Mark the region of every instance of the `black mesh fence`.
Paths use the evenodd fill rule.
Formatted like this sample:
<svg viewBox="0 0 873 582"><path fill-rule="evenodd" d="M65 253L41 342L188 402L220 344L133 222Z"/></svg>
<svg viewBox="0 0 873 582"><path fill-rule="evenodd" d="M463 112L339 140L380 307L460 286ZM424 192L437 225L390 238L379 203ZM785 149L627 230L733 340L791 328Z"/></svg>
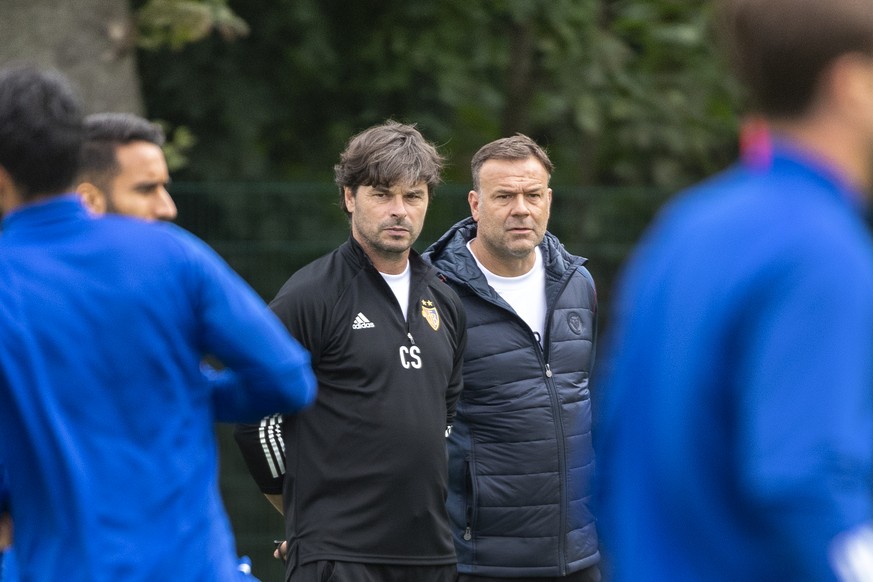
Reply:
<svg viewBox="0 0 873 582"><path fill-rule="evenodd" d="M171 189L179 210L178 224L205 240L268 302L287 278L297 269L334 248L348 237L348 221L338 205L339 195L335 185L327 183L175 183ZM668 193L652 189L562 187L553 185L553 202L549 230L559 237L569 251L588 258L588 266L598 287L601 332L608 324L607 317L610 293L621 264ZM249 555L253 561L254 574L266 582L283 580L283 568L272 556L273 540L283 536L282 518L263 497L249 477L228 426L218 425L218 432L221 460L221 487L238 544L239 553ZM416 247L420 252L454 223L469 214L466 186L447 184L439 187L429 209L425 226Z"/></svg>

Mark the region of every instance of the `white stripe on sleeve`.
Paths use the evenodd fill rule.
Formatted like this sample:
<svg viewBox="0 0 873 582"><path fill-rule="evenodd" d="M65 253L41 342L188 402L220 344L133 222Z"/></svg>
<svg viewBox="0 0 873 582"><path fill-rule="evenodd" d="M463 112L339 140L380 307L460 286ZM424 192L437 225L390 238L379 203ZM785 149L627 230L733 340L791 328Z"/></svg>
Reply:
<svg viewBox="0 0 873 582"><path fill-rule="evenodd" d="M285 474L284 455L284 445L282 437L282 424L283 420L281 414L276 414L261 420L259 428L259 438L265 458L269 466L272 477L275 478Z"/></svg>

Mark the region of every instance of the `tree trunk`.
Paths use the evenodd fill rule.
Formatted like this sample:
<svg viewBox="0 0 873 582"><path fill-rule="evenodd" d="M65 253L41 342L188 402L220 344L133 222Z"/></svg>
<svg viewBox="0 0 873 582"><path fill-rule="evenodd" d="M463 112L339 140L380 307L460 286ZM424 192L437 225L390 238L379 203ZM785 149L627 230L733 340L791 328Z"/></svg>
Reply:
<svg viewBox="0 0 873 582"><path fill-rule="evenodd" d="M55 68L68 77L80 92L87 112L115 111L142 114L143 105L136 63L135 38L133 23L128 0L0 0L0 66L21 63L29 63L41 68Z"/></svg>

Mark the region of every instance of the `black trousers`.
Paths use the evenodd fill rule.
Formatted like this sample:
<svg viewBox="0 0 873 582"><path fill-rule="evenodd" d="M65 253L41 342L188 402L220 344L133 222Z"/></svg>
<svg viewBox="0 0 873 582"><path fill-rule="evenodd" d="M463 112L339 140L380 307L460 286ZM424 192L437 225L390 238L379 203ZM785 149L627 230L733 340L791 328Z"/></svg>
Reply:
<svg viewBox="0 0 873 582"><path fill-rule="evenodd" d="M561 576L512 578L479 576L464 574L457 574L456 582L601 582L601 575L599 566L595 565L562 577Z"/></svg>
<svg viewBox="0 0 873 582"><path fill-rule="evenodd" d="M456 565L415 566L403 565L388 565L370 564L336 561L318 561L296 566L289 574L285 582L454 582L456 574Z"/></svg>

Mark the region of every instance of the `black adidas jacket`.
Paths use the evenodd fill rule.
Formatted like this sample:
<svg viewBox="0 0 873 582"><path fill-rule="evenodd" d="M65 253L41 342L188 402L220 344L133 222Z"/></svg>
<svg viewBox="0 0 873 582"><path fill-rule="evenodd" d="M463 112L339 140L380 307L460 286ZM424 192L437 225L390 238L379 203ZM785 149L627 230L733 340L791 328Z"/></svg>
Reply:
<svg viewBox="0 0 873 582"><path fill-rule="evenodd" d="M282 288L270 306L297 339L310 351L319 389L316 405L298 415L264 420L260 425L237 427L236 438L252 473L264 494L283 491L290 566L320 560L419 565L455 563L455 555L445 507L447 480L445 429L451 423L462 384L461 366L466 338L466 319L458 297L415 252L410 253L411 285L406 322L394 294L352 237L339 248L296 272ZM277 440L280 425L284 443Z"/></svg>

